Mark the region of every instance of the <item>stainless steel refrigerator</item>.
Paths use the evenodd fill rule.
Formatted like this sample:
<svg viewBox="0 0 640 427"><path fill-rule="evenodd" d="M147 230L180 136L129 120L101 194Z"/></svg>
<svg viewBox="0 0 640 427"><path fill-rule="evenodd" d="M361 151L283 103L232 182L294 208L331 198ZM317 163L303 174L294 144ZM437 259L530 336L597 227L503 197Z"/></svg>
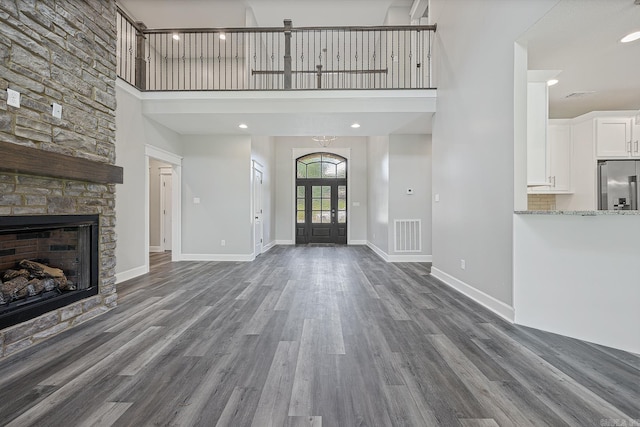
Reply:
<svg viewBox="0 0 640 427"><path fill-rule="evenodd" d="M640 190L638 186L638 181L640 177L640 160L607 160L598 162L598 210L638 210L638 200L640 197Z"/></svg>

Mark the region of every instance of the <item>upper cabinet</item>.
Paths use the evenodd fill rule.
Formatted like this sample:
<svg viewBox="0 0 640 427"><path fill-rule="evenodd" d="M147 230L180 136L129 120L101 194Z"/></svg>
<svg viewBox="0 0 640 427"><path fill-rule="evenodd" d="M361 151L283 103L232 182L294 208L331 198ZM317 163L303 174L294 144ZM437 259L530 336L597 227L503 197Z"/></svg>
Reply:
<svg viewBox="0 0 640 427"><path fill-rule="evenodd" d="M640 157L640 149L638 142L640 132L634 118L628 117L600 117L595 120L596 146L596 156L599 158L621 158Z"/></svg>
<svg viewBox="0 0 640 427"><path fill-rule="evenodd" d="M570 193L572 190L571 180L572 174L572 136L571 125L567 124L553 124L554 120L551 120L547 128L547 137L545 165L547 173L545 180L547 184L543 185L530 186L528 189L528 194L559 194Z"/></svg>
<svg viewBox="0 0 640 427"><path fill-rule="evenodd" d="M567 125L549 125L548 130L549 164L549 180L551 184L550 191L557 192L571 192L572 143L571 132L571 126Z"/></svg>
<svg viewBox="0 0 640 427"><path fill-rule="evenodd" d="M527 182L529 186L539 186L548 184L547 149L548 102L548 98L547 85L545 81L537 82L529 81L527 91Z"/></svg>

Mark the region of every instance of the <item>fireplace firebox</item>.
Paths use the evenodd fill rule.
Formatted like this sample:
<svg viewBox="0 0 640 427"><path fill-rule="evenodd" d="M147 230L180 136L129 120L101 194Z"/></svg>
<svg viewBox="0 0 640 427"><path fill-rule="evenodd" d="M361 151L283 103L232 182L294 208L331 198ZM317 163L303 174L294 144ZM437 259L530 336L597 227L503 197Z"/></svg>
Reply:
<svg viewBox="0 0 640 427"><path fill-rule="evenodd" d="M99 215L46 215L44 216L16 216L0 217L0 329L24 322L98 293L98 267Z"/></svg>

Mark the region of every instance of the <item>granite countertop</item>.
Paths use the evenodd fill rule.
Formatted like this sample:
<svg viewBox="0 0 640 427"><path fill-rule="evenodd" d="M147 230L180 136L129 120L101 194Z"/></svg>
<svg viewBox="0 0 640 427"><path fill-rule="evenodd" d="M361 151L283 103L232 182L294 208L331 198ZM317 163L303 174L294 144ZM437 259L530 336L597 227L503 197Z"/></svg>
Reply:
<svg viewBox="0 0 640 427"><path fill-rule="evenodd" d="M583 216L615 215L640 215L640 210L601 210L579 211L547 210L549 211L539 210L534 211L530 210L526 210L524 211L514 211L515 214L542 215L560 215Z"/></svg>

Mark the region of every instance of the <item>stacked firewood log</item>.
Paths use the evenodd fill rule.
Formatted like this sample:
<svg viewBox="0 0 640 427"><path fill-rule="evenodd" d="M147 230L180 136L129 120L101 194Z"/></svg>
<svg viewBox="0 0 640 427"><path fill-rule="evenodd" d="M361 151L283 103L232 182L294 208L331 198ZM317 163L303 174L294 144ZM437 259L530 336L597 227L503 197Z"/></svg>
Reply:
<svg viewBox="0 0 640 427"><path fill-rule="evenodd" d="M15 269L9 269L5 271L0 282L0 304L5 304L13 300L29 296L37 295L45 291L50 291L55 289L64 290L75 290L75 286L72 282L68 281L62 269L51 267L44 264L28 260L23 260L18 263Z"/></svg>

